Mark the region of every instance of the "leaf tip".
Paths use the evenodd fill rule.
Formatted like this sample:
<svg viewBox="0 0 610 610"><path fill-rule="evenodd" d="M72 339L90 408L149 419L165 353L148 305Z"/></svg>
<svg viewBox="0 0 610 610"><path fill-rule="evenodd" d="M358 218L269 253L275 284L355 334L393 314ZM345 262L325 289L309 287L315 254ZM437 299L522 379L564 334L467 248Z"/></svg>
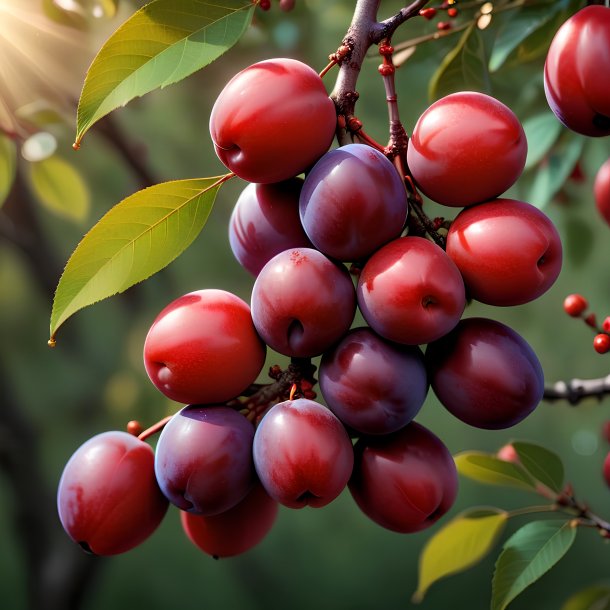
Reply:
<svg viewBox="0 0 610 610"><path fill-rule="evenodd" d="M47 343L50 348L55 348L56 346L56 340L54 335L50 337Z"/></svg>
<svg viewBox="0 0 610 610"><path fill-rule="evenodd" d="M421 590L417 590L412 596L411 598L411 602L415 604L418 604L422 602L424 598L425 592Z"/></svg>
<svg viewBox="0 0 610 610"><path fill-rule="evenodd" d="M79 150L81 146L81 137L77 137L77 138L72 145L72 148L75 150Z"/></svg>

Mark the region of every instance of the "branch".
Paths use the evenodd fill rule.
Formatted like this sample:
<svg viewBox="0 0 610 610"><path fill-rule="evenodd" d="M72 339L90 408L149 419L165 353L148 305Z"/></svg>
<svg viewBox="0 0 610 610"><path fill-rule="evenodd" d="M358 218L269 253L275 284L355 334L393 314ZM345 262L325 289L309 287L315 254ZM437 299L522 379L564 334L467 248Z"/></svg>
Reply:
<svg viewBox="0 0 610 610"><path fill-rule="evenodd" d="M582 400L588 397L597 397L600 401L606 394L610 394L610 375L605 377L590 379L573 379L569 381L558 381L551 384L546 384L544 389L543 400L551 402L559 400L565 400L571 405L576 405Z"/></svg>

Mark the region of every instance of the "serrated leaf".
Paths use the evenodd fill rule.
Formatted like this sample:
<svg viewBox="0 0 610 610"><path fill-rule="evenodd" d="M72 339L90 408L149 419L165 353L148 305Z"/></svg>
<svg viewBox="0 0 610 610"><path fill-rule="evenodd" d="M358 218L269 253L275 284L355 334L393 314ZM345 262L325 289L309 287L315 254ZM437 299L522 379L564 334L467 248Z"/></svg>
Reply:
<svg viewBox="0 0 610 610"><path fill-rule="evenodd" d="M423 600L425 593L432 584L444 577L463 571L479 562L492 549L505 527L508 517L508 513L500 509L491 507L469 509L456 517L433 535L427 542L420 556L418 588L413 597L413 601L417 603Z"/></svg>
<svg viewBox="0 0 610 610"><path fill-rule="evenodd" d="M564 604L560 610L610 610L610 585L601 584L590 586L572 595Z"/></svg>
<svg viewBox="0 0 610 610"><path fill-rule="evenodd" d="M219 57L238 41L250 23L255 5L249 0L187 0L153 0L130 17L105 43L93 61L87 73L78 106L76 147L89 127L105 115L135 98L178 81L209 64Z"/></svg>
<svg viewBox="0 0 610 610"><path fill-rule="evenodd" d="M17 159L16 147L14 142L9 138L0 133L0 206L1 208L10 192L16 175Z"/></svg>
<svg viewBox="0 0 610 610"><path fill-rule="evenodd" d="M523 123L523 127L525 132L528 145L527 157L525 166L525 170L529 169L541 161L557 140L562 130L562 125L551 111L547 111L527 119Z"/></svg>
<svg viewBox="0 0 610 610"><path fill-rule="evenodd" d="M523 467L518 464L502 460L493 455L474 451L469 451L458 454L454 457L458 472L462 475L482 483L511 487L515 487L531 491L536 489L536 483Z"/></svg>
<svg viewBox="0 0 610 610"><path fill-rule="evenodd" d="M576 534L576 528L569 521L561 520L548 520L531 522L519 529L505 544L496 564L492 584L492 595L491 610L503 610L522 592L552 568L565 554L574 542Z"/></svg>
<svg viewBox="0 0 610 610"><path fill-rule="evenodd" d="M564 481L564 467L562 461L557 454L541 446L531 443L520 441L513 441L512 445L517 453L520 463L529 473L532 477L550 489L558 493L562 492Z"/></svg>
<svg viewBox="0 0 610 610"><path fill-rule="evenodd" d="M540 5L526 6L517 11L513 12L511 18L503 23L498 32L489 62L489 69L493 72L497 71L516 48L529 36L553 18L560 6L560 2Z"/></svg>
<svg viewBox="0 0 610 610"><path fill-rule="evenodd" d="M491 87L488 69L488 61L484 41L474 24L465 30L457 44L445 57L431 78L428 91L429 99L434 100L457 91L468 90L484 92L489 92Z"/></svg>
<svg viewBox="0 0 610 610"><path fill-rule="evenodd" d="M88 187L78 170L71 163L56 155L29 164L29 176L32 189L39 202L52 213L76 222L80 222L86 219L90 208L90 195Z"/></svg>
<svg viewBox="0 0 610 610"><path fill-rule="evenodd" d="M174 181L159 184L137 192L122 201L109 210L85 236L71 256L57 286L52 310L50 328L52 345L58 328L78 310L120 292L146 279L166 266L184 251L199 234L209 216L219 189L227 177L228 176Z"/></svg>
<svg viewBox="0 0 610 610"><path fill-rule="evenodd" d="M545 207L559 191L573 170L576 163L580 157L584 144L585 138L577 134L569 133L564 131L564 137L551 151L535 170L536 174L527 197L528 202L541 209Z"/></svg>

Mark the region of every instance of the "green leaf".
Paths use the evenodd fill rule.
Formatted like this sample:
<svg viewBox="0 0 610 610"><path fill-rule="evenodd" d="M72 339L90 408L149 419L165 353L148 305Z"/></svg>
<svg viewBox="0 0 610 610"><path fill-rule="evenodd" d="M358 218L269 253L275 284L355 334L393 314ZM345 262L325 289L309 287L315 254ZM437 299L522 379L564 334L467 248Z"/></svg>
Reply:
<svg viewBox="0 0 610 610"><path fill-rule="evenodd" d="M558 9L558 3L550 4L546 3L542 5L525 6L518 11L514 11L510 19L504 22L499 29L489 61L489 71L495 72L502 66L509 56L527 37L553 18Z"/></svg>
<svg viewBox="0 0 610 610"><path fill-rule="evenodd" d="M16 147L14 142L9 138L0 133L0 208L3 204L10 193L16 175L17 159Z"/></svg>
<svg viewBox="0 0 610 610"><path fill-rule="evenodd" d="M238 41L250 23L255 6L250 0L224 0L220 3L216 0L154 0L132 15L105 43L88 69L78 106L76 143L77 148L85 133L96 121L115 109L155 89L177 82L214 61Z"/></svg>
<svg viewBox="0 0 610 610"><path fill-rule="evenodd" d="M504 610L517 596L554 566L565 554L574 542L576 534L576 528L569 521L557 520L531 522L519 529L505 544L496 564L492 584L492 597L491 610Z"/></svg>
<svg viewBox="0 0 610 610"><path fill-rule="evenodd" d="M562 607L561 610L610 610L610 585L600 584L602 585L592 585L576 593L569 598Z"/></svg>
<svg viewBox="0 0 610 610"><path fill-rule="evenodd" d="M489 508L473 508L459 515L434 534L427 542L420 557L419 566L419 581L417 590L413 597L413 602L421 602L428 588L435 582L444 577L463 571L479 562L492 549L505 527L508 517L508 512L490 506Z"/></svg>
<svg viewBox="0 0 610 610"><path fill-rule="evenodd" d="M50 322L51 346L59 326L78 310L120 292L146 279L166 266L183 252L199 234L209 216L219 189L229 176L164 182L135 193L110 209L85 236L69 259L56 290Z"/></svg>
<svg viewBox="0 0 610 610"><path fill-rule="evenodd" d="M562 236L562 240L564 247L564 254L569 261L576 267L584 265L595 250L596 246L596 236L591 222L577 216L570 215L569 217L563 219Z"/></svg>
<svg viewBox="0 0 610 610"><path fill-rule="evenodd" d="M454 459L459 473L462 475L482 483L512 487L528 490L535 490L536 486L535 482L524 468L518 464L502 460L493 455L480 452L468 451L456 455Z"/></svg>
<svg viewBox="0 0 610 610"><path fill-rule="evenodd" d="M541 446L535 444L519 441L513 441L512 445L517 453L521 464L529 473L531 476L553 491L559 493L562 491L564 482L564 467L560 458L553 452Z"/></svg>
<svg viewBox="0 0 610 610"><path fill-rule="evenodd" d="M544 208L560 190L571 173L583 150L585 138L579 135L564 131L563 137L536 169L536 174L527 196L528 202L539 208Z"/></svg>
<svg viewBox="0 0 610 610"><path fill-rule="evenodd" d="M490 79L488 71L488 60L484 42L476 26L474 24L465 30L455 48L448 53L430 80L428 92L429 98L433 100L457 91L466 90L489 92L491 88Z"/></svg>
<svg viewBox="0 0 610 610"><path fill-rule="evenodd" d="M557 140L562 130L562 125L551 111L547 111L527 119L523 123L523 127L525 132L528 145L527 159L525 166L525 170L529 169L541 161Z"/></svg>
<svg viewBox="0 0 610 610"><path fill-rule="evenodd" d="M71 164L57 155L53 155L40 161L29 164L29 176L32 189L37 198L43 206L56 215L78 222L84 221L89 213L90 205L90 194L86 183L76 168Z"/></svg>

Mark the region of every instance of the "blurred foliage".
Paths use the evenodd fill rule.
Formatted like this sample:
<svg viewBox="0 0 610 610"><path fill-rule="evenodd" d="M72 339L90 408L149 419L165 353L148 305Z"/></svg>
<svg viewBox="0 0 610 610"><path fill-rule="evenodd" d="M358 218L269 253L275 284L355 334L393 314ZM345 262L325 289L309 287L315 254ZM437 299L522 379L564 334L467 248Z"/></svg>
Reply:
<svg viewBox="0 0 610 610"><path fill-rule="evenodd" d="M133 418L148 426L178 407L159 395L145 377L141 352L147 328L163 306L185 292L206 287L229 289L248 301L253 279L233 259L227 240L228 215L244 183L234 180L222 188L205 229L193 245L162 273L116 297L82 311L66 326L54 352L46 346L52 294L41 280L42 269L31 264L14 232L14 217L8 213L26 202L7 200L0 213L0 372L24 416L34 424L45 483L53 493L65 462L80 444L98 432L122 427ZM493 555L472 569L433 586L419 607L409 601L417 586L418 557L425 541L445 523L408 537L383 530L359 513L347 492L323 510L281 511L276 527L260 546L242 557L217 562L201 554L183 535L176 510L170 512L159 530L140 547L124 555L103 561L81 607L87 610L233 608L243 610L326 607L354 610L374 608L463 608L483 610L490 606ZM532 8L493 17L489 27L477 34L476 47L459 32L422 44L397 72L398 103L408 132L429 103L430 80L437 78L433 94L454 88L457 61L483 69L485 89L512 108L532 133L541 128L545 137L533 136L528 170L509 193L544 207L562 234L565 252L564 268L554 287L534 303L507 309L471 303L465 315L484 315L507 323L525 337L538 354L548 380L605 376L610 360L593 352L590 329L563 314L562 299L572 291L585 295L600 320L610 313L609 228L599 219L593 206L592 183L596 170L610 154L609 140L586 141L555 126L543 127L550 120L542 88L542 64L550 38L574 2L540 2ZM234 73L256 61L274 56L292 56L321 69L349 26L354 4L345 0L299 0L293 13L255 11L253 25L240 42L218 61L180 83L137 99L111 116L132 153L158 181L219 175L225 170L215 156L208 131L208 117L216 95ZM577 494L608 519L610 494L601 477L601 465L608 449L599 428L610 416L608 401L587 400L575 408L561 403L543 403L527 420L507 431L483 431L468 427L447 414L431 394L418 419L441 437L453 453L469 450L494 451L513 438L536 442L560 455ZM141 179L102 129L93 128L79 153L71 151L75 110L70 122L42 122L57 137L57 155L79 171L90 197L89 210L52 186L23 187L58 274L84 233L112 206L140 188ZM564 560L510 605L516 609L557 609L576 592L590 586L607 594L608 548L593 531L580 534ZM0 476L0 587L3 608L21 610L27 608L28 566L20 529L14 526L21 510L9 480ZM387 115L383 85L377 71L378 57L366 60L359 83L358 115L370 135L383 142L387 135ZM472 506L490 504L509 510L527 503L527 491L490 488L461 477L461 493L447 520ZM0 196L8 189L17 164L23 176L29 164L22 156L16 161L9 140L1 139ZM394 45L434 32L434 25L418 18L397 31ZM403 4L383 0L380 17L392 16ZM143 3L119 2L120 18ZM449 214L430 202L425 202L430 216ZM526 522L515 518L506 526L509 535ZM439 76L439 65L451 70L451 81ZM61 214L56 205L67 196L71 200ZM269 353L268 365L286 360ZM539 24L531 33L521 21ZM0 428L0 443L9 443L4 429ZM571 176L578 160L582 176ZM81 189L73 184L62 183L61 189ZM325 79L332 90L333 71ZM57 534L64 536L57 519Z"/></svg>

